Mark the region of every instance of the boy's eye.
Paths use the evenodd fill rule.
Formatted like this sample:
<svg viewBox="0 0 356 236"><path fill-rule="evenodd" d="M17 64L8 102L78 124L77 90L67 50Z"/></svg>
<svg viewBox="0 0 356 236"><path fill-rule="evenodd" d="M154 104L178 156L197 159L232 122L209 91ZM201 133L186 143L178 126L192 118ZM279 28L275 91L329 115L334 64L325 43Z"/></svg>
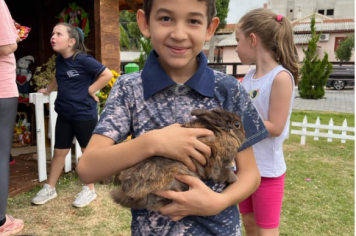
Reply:
<svg viewBox="0 0 356 236"><path fill-rule="evenodd" d="M166 16L162 17L161 16L160 20L165 22L172 21L170 17Z"/></svg>
<svg viewBox="0 0 356 236"><path fill-rule="evenodd" d="M193 20L188 21L192 24L200 24L202 23L198 20L193 19Z"/></svg>

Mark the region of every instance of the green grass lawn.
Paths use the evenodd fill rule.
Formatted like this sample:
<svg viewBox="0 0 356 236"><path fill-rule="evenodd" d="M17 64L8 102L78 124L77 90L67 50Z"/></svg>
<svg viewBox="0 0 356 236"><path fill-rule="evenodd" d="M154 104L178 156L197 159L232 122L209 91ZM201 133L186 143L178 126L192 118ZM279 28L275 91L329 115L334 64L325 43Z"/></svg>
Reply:
<svg viewBox="0 0 356 236"><path fill-rule="evenodd" d="M348 140L346 144L341 144L340 140L334 139L332 143L327 142L325 137L315 142L312 137L308 137L305 146L300 145L300 136L291 134L284 147L286 160L288 168L286 178L286 187L281 219L280 231L282 236L309 236L330 235L345 236L354 235L354 142ZM58 198L42 206L32 206L30 202L40 188L37 188L27 193L19 195L8 200L8 214L24 219L26 224L22 234L39 235L72 235L130 235L130 211L122 208L112 202L108 193L114 186L95 184L98 197L92 204L85 208L76 209L71 206L75 195L80 191L81 185L75 173L70 173L61 178L57 187ZM320 116L321 124L328 124L330 117L334 119L334 125L342 125L343 120L347 118L349 127L354 127L354 114L349 114L293 111L292 120L302 122L304 115L308 116L309 123L315 123L316 117ZM305 179L312 179L306 182Z"/></svg>
<svg viewBox="0 0 356 236"><path fill-rule="evenodd" d="M354 141L347 140L345 145L338 139L334 139L333 142L327 142L325 138L320 138L319 141L314 141L312 137L307 137L305 146L300 145L300 136L294 135L290 135L289 139L285 141L284 150L288 170L287 171L285 186L285 195L282 212L280 229L281 235L289 236L346 235L354 235L354 160L355 156ZM335 126L340 126L346 117L349 127L354 127L354 114L329 113L321 112L311 112L293 111L292 117L292 121L301 122L306 114L309 122L314 124L318 115L322 124L328 124L331 117L333 118ZM305 179L311 179L311 181L305 181Z"/></svg>

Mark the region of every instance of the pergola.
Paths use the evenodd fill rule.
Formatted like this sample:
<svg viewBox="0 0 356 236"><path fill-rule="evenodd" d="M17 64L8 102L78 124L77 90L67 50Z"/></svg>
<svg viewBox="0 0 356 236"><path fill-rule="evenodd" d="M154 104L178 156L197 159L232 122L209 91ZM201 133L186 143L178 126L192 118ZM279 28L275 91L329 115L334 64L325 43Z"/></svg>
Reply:
<svg viewBox="0 0 356 236"><path fill-rule="evenodd" d="M120 30L118 26L119 19L119 15L120 11L125 10L130 10L135 12L143 6L143 0L95 0L95 7L98 17L95 17L95 22L100 22L96 28L96 38L101 42L96 45L96 52L95 57L99 60L104 64L109 67L114 68L118 71L120 71Z"/></svg>

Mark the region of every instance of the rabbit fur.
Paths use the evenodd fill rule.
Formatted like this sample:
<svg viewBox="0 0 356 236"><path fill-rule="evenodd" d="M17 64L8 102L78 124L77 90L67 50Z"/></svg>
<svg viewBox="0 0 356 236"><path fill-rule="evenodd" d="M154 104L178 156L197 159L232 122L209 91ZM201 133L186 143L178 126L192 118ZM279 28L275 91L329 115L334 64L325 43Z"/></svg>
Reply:
<svg viewBox="0 0 356 236"><path fill-rule="evenodd" d="M153 194L153 192L166 190L183 191L187 191L190 186L175 179L175 174L189 175L197 177L201 179L209 179L215 182L226 182L231 183L236 181L237 177L231 169L239 148L245 140L245 132L240 117L233 113L222 109L207 110L197 109L191 112L192 116L196 116L196 118L184 124L183 127L192 128L206 128L214 132L214 136L197 138L211 148L211 155L206 161L206 165L203 166L192 158L197 170L197 173L192 172L181 162L172 159L161 157L151 157L131 167L124 170L120 173L121 188L112 191L111 195L114 201L122 206L134 209L147 209L156 211L165 205L171 203L171 200Z"/></svg>

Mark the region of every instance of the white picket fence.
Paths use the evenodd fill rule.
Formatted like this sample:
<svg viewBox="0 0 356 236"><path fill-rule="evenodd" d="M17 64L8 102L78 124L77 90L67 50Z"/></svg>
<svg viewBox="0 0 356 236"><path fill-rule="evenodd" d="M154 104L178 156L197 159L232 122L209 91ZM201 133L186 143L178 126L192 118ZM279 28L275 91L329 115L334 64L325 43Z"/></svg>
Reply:
<svg viewBox="0 0 356 236"><path fill-rule="evenodd" d="M31 93L29 98L30 102L35 105L36 127L37 150L38 164L38 173L39 183L47 179L46 157L46 153L45 136L46 136L44 122L44 104L49 103L49 111L50 123L48 124L51 135L51 158L53 158L55 137L55 125L57 118L57 114L54 109L54 102L57 96L57 92L52 92L49 96L41 93ZM72 170L72 160L71 149L65 160L65 172L68 172ZM79 143L75 140L75 155L76 163L78 163L78 157L82 156L81 149Z"/></svg>
<svg viewBox="0 0 356 236"><path fill-rule="evenodd" d="M313 136L315 140L319 140L319 137L326 137L328 142L332 142L334 138L335 139L341 139L341 143L346 143L346 140L355 140L355 134L351 135L347 134L347 132L351 132L355 133L355 128L353 127L347 127L347 120L345 119L342 126L334 126L334 123L332 117L330 120L328 125L326 125L320 124L320 118L318 117L315 124L309 123L307 121L307 117L305 116L303 120L303 122L292 122L292 128L295 127L302 127L302 130L291 130L291 134L300 135L301 135L301 140L300 144L305 146L306 140L306 136ZM329 131L326 133L320 132L320 128ZM341 131L341 134L334 134L333 131ZM311 128L316 129L313 131L307 131L307 128Z"/></svg>

